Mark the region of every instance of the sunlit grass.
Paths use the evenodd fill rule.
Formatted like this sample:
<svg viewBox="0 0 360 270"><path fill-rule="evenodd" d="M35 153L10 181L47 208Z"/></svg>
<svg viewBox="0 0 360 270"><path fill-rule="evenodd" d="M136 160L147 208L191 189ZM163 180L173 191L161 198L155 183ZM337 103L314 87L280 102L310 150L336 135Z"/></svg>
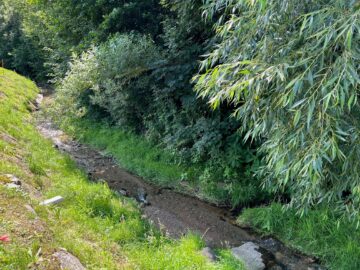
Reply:
<svg viewBox="0 0 360 270"><path fill-rule="evenodd" d="M59 117L55 116L54 118L67 133L80 141L100 150L104 153L115 158L121 167L139 176L160 186L170 187L180 192L188 194L218 205L245 205L250 202L255 200L256 195L263 196L258 200L263 200L264 194L260 193L256 184L249 184L240 179L231 184L229 190L226 184L219 184L223 180L221 175L212 175L208 173L204 174L205 168L205 164L195 163L185 164L177 162L179 158L168 150L152 143L143 136L138 135L131 132L124 131L121 127L112 126L107 123L88 118L74 119L70 119L66 117Z"/></svg>
<svg viewBox="0 0 360 270"><path fill-rule="evenodd" d="M282 205L274 204L266 207L247 209L239 218L240 223L246 222L257 228L262 232L275 235L289 245L294 247L306 253L311 254L321 259L323 263L331 269L338 270L355 270L360 269L360 229L356 228L356 224L349 222L347 219L339 221L338 217L329 209L324 208L316 210L309 211L308 215L301 217L295 214L294 210L283 211Z"/></svg>
<svg viewBox="0 0 360 270"><path fill-rule="evenodd" d="M25 203L32 203L42 222L46 224L47 237L41 237L41 243L36 238L28 240L19 235L12 235L12 245L0 246L0 269L27 269L30 263L34 263L38 259L34 255L40 246L47 251L64 248L79 258L82 263L89 269L224 269L243 269L242 264L224 251L219 251L220 261L215 264L210 263L199 253L203 243L197 236L188 236L179 241L171 240L163 236L146 221L141 218L141 213L135 201L123 197L119 197L104 184L90 182L83 171L79 170L71 159L53 148L51 142L41 137L35 127L28 109L28 102L36 97L38 90L32 82L10 71L0 69L0 174L10 173L15 175L34 188L46 198L58 195L63 196L65 200L61 205L49 207L38 206L39 201L21 193L0 189L0 199L9 204L22 209ZM0 232L11 232L6 220L0 218ZM143 161L132 159L135 165ZM10 141L5 139L4 135L12 137ZM20 221L27 224L27 218ZM149 171L159 169L155 166Z"/></svg>

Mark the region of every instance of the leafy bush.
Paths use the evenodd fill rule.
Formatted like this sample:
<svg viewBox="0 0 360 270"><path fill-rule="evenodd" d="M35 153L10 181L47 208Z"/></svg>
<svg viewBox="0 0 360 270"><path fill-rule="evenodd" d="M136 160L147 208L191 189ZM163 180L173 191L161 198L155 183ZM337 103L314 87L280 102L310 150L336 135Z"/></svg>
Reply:
<svg viewBox="0 0 360 270"><path fill-rule="evenodd" d="M127 128L141 129L144 116L147 112L151 97L150 87L151 83L151 78L147 75L161 63L161 57L159 51L153 41L149 38L144 36L128 35L121 35L113 38L104 44L100 46L96 54L98 62L97 69L99 76L96 83L92 88L91 103L98 106L109 113L110 117L118 125Z"/></svg>
<svg viewBox="0 0 360 270"><path fill-rule="evenodd" d="M360 200L359 159L360 147L358 143L359 131L359 104L357 100L360 79L358 75L360 12L357 1L297 1L293 0L279 1L219 1L207 0L204 10L210 15L221 15L217 27L217 35L219 43L202 63L204 74L197 77L197 89L201 96L210 98L210 103L216 108L223 100L235 105L234 113L240 119L247 138L261 138L265 140L261 149L266 155L263 173L267 185L277 191L289 190L291 194L291 204L300 207L302 213L310 206L324 202L337 203L337 210L349 212L353 217L358 217Z"/></svg>
<svg viewBox="0 0 360 270"><path fill-rule="evenodd" d="M1 12L0 17L0 62L3 61L5 67L15 70L27 76L40 80L44 78L45 74L43 66L43 53L37 42L27 36L23 29L22 23L25 11L22 5L19 4L19 1L0 0L0 8Z"/></svg>
<svg viewBox="0 0 360 270"><path fill-rule="evenodd" d="M66 76L62 81L59 89L57 97L60 108L63 112L76 116L83 116L95 106L97 110L106 113L116 123L126 128L141 128L142 116L146 110L148 104L146 92L148 91L149 77L140 75L147 72L153 68L159 58L159 54L153 42L148 37L137 35L117 35L99 47L94 47L90 50L82 54L81 57L75 57Z"/></svg>
<svg viewBox="0 0 360 270"><path fill-rule="evenodd" d="M198 66L197 59L204 51L212 34L210 25L203 22L200 8L202 3L195 1L184 3L164 1L163 5L171 12L163 22L164 32L161 37L162 43L156 44L147 36L135 34L116 35L108 41L74 58L66 77L62 80L57 95L57 103L61 112L71 117L96 116L100 119L105 119L111 124L147 137L153 144L158 145L170 152L180 164L187 166L195 166L200 173L195 181L199 185L199 192L213 201L235 205L252 203L257 200L262 202L267 196L267 192L261 192L259 179L253 177L253 173L259 165L259 158L255 151L256 145L242 143L242 136L237 132L240 125L231 115L231 107L224 106L215 111L211 111L205 101L197 98L190 81ZM183 180L194 181L190 176L184 175Z"/></svg>

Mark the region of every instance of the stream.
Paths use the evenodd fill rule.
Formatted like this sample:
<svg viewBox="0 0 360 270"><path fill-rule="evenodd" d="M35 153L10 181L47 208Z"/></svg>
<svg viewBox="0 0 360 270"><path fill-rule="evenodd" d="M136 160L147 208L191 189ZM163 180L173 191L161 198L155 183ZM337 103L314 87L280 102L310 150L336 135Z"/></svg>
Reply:
<svg viewBox="0 0 360 270"><path fill-rule="evenodd" d="M213 248L228 248L237 247L247 242L253 242L260 246L260 250L267 269L276 270L318 270L326 268L319 265L316 259L302 254L288 247L273 237L263 237L249 229L239 227L236 223L236 218L228 209L220 208L186 195L164 188L157 187L126 171L111 157L104 155L99 151L70 138L52 124L49 120L38 120L38 129L44 137L51 139L55 147L67 154L76 162L79 167L86 171L92 181L106 181L109 187L113 190L134 198L146 200L142 205L143 215L158 228L170 237L177 239L191 231L201 235L207 246Z"/></svg>

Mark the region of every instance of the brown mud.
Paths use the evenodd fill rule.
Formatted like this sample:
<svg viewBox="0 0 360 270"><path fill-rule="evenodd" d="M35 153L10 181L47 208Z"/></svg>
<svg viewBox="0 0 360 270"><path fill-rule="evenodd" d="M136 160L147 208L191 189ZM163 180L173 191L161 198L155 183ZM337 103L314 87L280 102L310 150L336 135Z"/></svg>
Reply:
<svg viewBox="0 0 360 270"><path fill-rule="evenodd" d="M181 194L169 189L163 189L150 184L139 177L131 174L119 166L113 158L104 155L98 151L69 138L49 121L45 120L39 121L38 129L44 136L52 140L56 148L66 153L83 169L87 172L93 181L106 181L111 189L135 198L143 204L143 212L147 219L172 238L178 238L189 232L197 233L202 237L208 246L214 248L223 247L230 248L239 246L249 241L259 244L267 269L306 270L325 269L318 264L316 259L304 255L287 247L279 241L271 237L263 237L247 229L237 226L233 214L228 209L220 208L194 198Z"/></svg>

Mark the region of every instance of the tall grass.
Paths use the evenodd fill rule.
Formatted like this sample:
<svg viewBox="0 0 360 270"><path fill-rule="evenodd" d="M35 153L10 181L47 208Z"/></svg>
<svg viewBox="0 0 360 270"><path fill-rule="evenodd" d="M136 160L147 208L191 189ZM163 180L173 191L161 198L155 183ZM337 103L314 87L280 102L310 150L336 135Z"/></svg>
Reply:
<svg viewBox="0 0 360 270"><path fill-rule="evenodd" d="M24 239L22 235L12 235L12 244L6 247L0 245L0 269L27 269L28 265L35 260L29 245L39 246L48 251L63 247L79 258L82 263L89 269L243 269L241 262L235 260L224 251L219 251L220 262L214 264L209 262L201 255L200 250L204 244L198 237L189 235L178 241L172 240L163 236L146 221L141 218L141 213L135 201L117 195L109 189L108 185L90 182L83 171L79 170L69 157L60 153L52 147L52 143L41 136L34 126L34 122L28 110L28 102L36 96L38 89L32 82L10 71L0 69L0 109L0 174L10 173L16 175L29 185L41 192L44 199L60 194L65 200L61 205L52 207L38 206L38 199L30 197L26 194L9 191L0 187L0 198L2 202L12 206L22 208L25 203L32 203L48 233L49 237L42 237L40 243L35 239ZM3 220L0 216L0 231L11 229L5 224L10 224L13 220ZM134 160L135 164L142 162ZM29 220L23 220L25 225ZM155 166L153 170L159 169Z"/></svg>
<svg viewBox="0 0 360 270"><path fill-rule="evenodd" d="M286 243L306 253L311 254L321 259L324 264L330 269L337 270L356 270L360 269L360 229L353 223L346 220L339 220L332 210L324 208L315 210L311 210L308 214L302 217L296 215L294 210L286 210L285 212L280 204L273 204L266 207L248 209L238 218L240 223L247 223L255 227L266 234L273 234Z"/></svg>
<svg viewBox="0 0 360 270"><path fill-rule="evenodd" d="M198 163L185 164L178 162L179 158L168 150L161 147L150 142L146 138L124 130L120 127L112 126L105 122L101 122L86 118L75 119L55 116L54 119L66 132L82 142L92 146L115 158L122 167L131 172L142 177L147 181L150 181L159 186L171 187L178 191L191 195L212 203L220 205L233 205L246 204L254 201L256 195L263 196L258 200L264 200L265 193L259 193L256 185L252 185L241 180L232 182L232 184L224 183L221 175L211 175L205 168L204 164ZM53 111L49 114L55 115Z"/></svg>

